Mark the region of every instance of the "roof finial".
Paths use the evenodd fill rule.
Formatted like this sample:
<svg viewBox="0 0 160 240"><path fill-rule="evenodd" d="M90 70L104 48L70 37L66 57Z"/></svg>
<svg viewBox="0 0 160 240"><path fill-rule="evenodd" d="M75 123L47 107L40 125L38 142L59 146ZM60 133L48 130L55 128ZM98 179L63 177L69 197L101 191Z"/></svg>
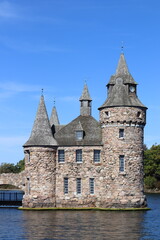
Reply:
<svg viewBox="0 0 160 240"><path fill-rule="evenodd" d="M44 89L42 87L41 92L41 96L43 96L43 91Z"/></svg>
<svg viewBox="0 0 160 240"><path fill-rule="evenodd" d="M84 82L86 86L87 84L87 79L84 79Z"/></svg>
<svg viewBox="0 0 160 240"><path fill-rule="evenodd" d="M123 55L124 51L124 42L122 40L121 45L121 52Z"/></svg>
<svg viewBox="0 0 160 240"><path fill-rule="evenodd" d="M56 102L54 97L54 99L54 106L55 108L55 104Z"/></svg>

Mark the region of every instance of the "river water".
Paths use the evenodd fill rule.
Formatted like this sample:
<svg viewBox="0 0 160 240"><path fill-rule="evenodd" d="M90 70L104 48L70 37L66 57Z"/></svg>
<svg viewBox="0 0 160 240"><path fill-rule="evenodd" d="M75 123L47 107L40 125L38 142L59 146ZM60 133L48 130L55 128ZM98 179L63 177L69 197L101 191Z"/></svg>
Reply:
<svg viewBox="0 0 160 240"><path fill-rule="evenodd" d="M149 211L132 211L120 212L112 211L114 212L106 211L36 211L24 211L13 208L0 208L0 240L49 240L53 239L60 240L94 240L92 239L101 240L105 239L110 240L160 240L160 194L148 194L147 197L149 207L153 209Z"/></svg>

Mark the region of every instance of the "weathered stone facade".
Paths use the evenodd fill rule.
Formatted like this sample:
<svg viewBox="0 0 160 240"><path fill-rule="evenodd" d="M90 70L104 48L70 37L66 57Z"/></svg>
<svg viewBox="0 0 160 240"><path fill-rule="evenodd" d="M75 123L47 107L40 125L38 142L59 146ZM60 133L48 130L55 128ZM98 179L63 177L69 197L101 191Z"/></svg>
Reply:
<svg viewBox="0 0 160 240"><path fill-rule="evenodd" d="M116 74L112 76L108 86L108 97L104 104L99 108L100 112L100 120L98 123L91 115L91 100L86 83L80 100L81 104L80 111L80 116L65 126L60 125L55 107L53 108L50 124L48 119L43 96L42 96L31 135L29 139L24 146L25 156L25 172L26 176L25 181L25 193L23 201L23 207L92 207L115 208L143 207L147 205L143 191L143 130L146 123L146 108L139 100L137 96L137 84L130 75L123 54L121 54Z"/></svg>
<svg viewBox="0 0 160 240"><path fill-rule="evenodd" d="M12 185L17 189L25 190L25 183L26 175L24 170L23 172L19 173L6 173L0 174L0 185L8 185L6 184Z"/></svg>

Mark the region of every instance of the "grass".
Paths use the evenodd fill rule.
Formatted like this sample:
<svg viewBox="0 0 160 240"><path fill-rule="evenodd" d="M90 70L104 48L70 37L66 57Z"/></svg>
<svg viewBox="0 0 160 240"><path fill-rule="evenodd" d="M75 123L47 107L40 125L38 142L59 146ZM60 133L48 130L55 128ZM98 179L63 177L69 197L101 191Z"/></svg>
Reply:
<svg viewBox="0 0 160 240"><path fill-rule="evenodd" d="M53 208L52 207L46 208L32 208L20 207L17 209L22 210L37 211L45 211L52 210L56 211L59 210L80 211L92 210L93 211L143 211L152 210L149 208L91 208L93 207L89 208L63 208L65 207L59 208L55 208L57 207Z"/></svg>

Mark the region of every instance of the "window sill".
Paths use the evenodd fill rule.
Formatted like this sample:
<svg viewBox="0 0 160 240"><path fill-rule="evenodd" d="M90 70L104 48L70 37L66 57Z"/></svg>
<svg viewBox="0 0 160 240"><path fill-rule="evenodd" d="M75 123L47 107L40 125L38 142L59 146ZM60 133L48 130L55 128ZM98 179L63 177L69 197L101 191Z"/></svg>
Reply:
<svg viewBox="0 0 160 240"><path fill-rule="evenodd" d="M126 172L125 171L123 172L119 172L119 175L126 176Z"/></svg>

